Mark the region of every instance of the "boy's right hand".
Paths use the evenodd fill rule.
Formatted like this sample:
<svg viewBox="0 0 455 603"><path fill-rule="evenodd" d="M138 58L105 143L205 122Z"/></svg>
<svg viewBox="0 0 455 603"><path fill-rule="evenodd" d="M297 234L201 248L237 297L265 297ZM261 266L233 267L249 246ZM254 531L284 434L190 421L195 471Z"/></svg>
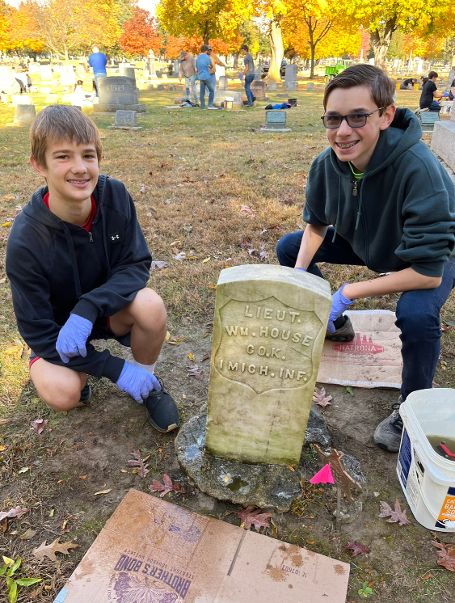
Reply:
<svg viewBox="0 0 455 603"><path fill-rule="evenodd" d="M147 398L152 390L160 390L161 386L157 378L153 374L142 368L127 361L126 360L119 378L116 383L119 389L129 394L132 398L141 403L145 399Z"/></svg>

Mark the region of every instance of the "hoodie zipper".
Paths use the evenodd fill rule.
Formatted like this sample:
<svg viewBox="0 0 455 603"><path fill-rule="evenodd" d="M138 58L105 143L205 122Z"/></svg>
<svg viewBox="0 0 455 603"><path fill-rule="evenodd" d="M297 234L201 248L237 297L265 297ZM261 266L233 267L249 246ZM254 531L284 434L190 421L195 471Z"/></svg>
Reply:
<svg viewBox="0 0 455 603"><path fill-rule="evenodd" d="M88 231L89 239L89 243L93 243L94 241L93 236L91 231Z"/></svg>

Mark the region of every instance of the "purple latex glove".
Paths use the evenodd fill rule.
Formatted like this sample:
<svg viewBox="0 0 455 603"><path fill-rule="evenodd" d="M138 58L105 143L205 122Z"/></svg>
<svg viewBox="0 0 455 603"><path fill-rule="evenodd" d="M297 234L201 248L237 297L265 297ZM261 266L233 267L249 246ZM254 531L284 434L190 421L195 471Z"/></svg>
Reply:
<svg viewBox="0 0 455 603"><path fill-rule="evenodd" d="M92 322L76 314L71 314L66 322L60 330L56 343L56 349L63 363L68 363L71 358L78 356L87 357L86 342L92 330L93 326Z"/></svg>
<svg viewBox="0 0 455 603"><path fill-rule="evenodd" d="M346 309L354 303L354 300L347 299L343 294L343 290L347 283L344 283L332 296L332 306L327 327L327 331L331 334L335 333L336 327L335 329L334 321L343 314Z"/></svg>
<svg viewBox="0 0 455 603"><path fill-rule="evenodd" d="M152 390L161 391L161 386L158 379L154 375L143 368L127 361L125 361L121 374L116 383L119 389L129 394L134 399L139 402L147 398Z"/></svg>

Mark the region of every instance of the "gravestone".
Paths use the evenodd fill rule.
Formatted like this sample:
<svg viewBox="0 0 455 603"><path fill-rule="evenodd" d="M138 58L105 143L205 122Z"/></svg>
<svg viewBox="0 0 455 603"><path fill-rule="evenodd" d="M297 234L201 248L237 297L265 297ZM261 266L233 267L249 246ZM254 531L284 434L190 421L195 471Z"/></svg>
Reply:
<svg viewBox="0 0 455 603"><path fill-rule="evenodd" d="M120 63L119 66L119 75L121 76L128 77L134 80L136 84L135 68L130 65L127 63Z"/></svg>
<svg viewBox="0 0 455 603"><path fill-rule="evenodd" d="M266 111L266 124L260 128L261 131L274 132L288 132L292 130L286 127L287 115L287 110L272 109Z"/></svg>
<svg viewBox="0 0 455 603"><path fill-rule="evenodd" d="M217 287L209 389L206 448L212 455L249 463L288 464L298 463L300 458L331 305L330 287L326 281L307 273L279 266L247 265L222 270Z"/></svg>
<svg viewBox="0 0 455 603"><path fill-rule="evenodd" d="M95 111L102 111L113 112L119 110L130 110L140 112L145 112L145 106L138 103L138 90L133 79L128 77L120 76L112 76L103 78L98 81L99 95L99 103L95 107Z"/></svg>
<svg viewBox="0 0 455 603"><path fill-rule="evenodd" d="M253 93L257 100L266 100L266 84L264 81L260 80L254 80L251 85L251 89Z"/></svg>
<svg viewBox="0 0 455 603"><path fill-rule="evenodd" d="M29 125L33 122L36 116L36 112L35 105L31 104L16 104L15 108L14 125L24 126Z"/></svg>
<svg viewBox="0 0 455 603"><path fill-rule="evenodd" d="M220 76L219 80L218 81L218 89L223 91L227 89L228 85L228 80L227 76Z"/></svg>
<svg viewBox="0 0 455 603"><path fill-rule="evenodd" d="M214 105L223 107L226 100L232 103L232 110L241 110L243 107L242 93L238 91L222 90L217 89L215 94Z"/></svg>
<svg viewBox="0 0 455 603"><path fill-rule="evenodd" d="M115 129L136 130L143 129L137 125L136 112L131 110L117 110L115 114L115 122L112 128Z"/></svg>
<svg viewBox="0 0 455 603"><path fill-rule="evenodd" d="M297 72L298 68L296 64L291 63L286 65L285 72L285 87L289 90L297 90Z"/></svg>
<svg viewBox="0 0 455 603"><path fill-rule="evenodd" d="M452 171L455 171L455 111L452 107L450 120L445 119L436 121L434 124L434 128L431 141L431 149L440 157L445 161Z"/></svg>

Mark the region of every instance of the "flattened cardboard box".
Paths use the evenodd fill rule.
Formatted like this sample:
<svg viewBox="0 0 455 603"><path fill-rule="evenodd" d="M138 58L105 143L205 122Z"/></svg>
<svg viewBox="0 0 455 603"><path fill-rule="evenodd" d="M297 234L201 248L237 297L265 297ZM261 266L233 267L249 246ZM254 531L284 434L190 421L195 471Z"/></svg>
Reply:
<svg viewBox="0 0 455 603"><path fill-rule="evenodd" d="M395 324L395 313L388 310L360 310L345 312L350 317L355 333L355 338L350 342L341 342L337 343L326 340L324 346L317 379L319 383L335 384L368 388L382 387L401 388L401 379L402 365L400 331Z"/></svg>
<svg viewBox="0 0 455 603"><path fill-rule="evenodd" d="M345 563L224 522L203 516L135 490L130 490L124 498L53 603L312 603L345 603L350 566Z"/></svg>

